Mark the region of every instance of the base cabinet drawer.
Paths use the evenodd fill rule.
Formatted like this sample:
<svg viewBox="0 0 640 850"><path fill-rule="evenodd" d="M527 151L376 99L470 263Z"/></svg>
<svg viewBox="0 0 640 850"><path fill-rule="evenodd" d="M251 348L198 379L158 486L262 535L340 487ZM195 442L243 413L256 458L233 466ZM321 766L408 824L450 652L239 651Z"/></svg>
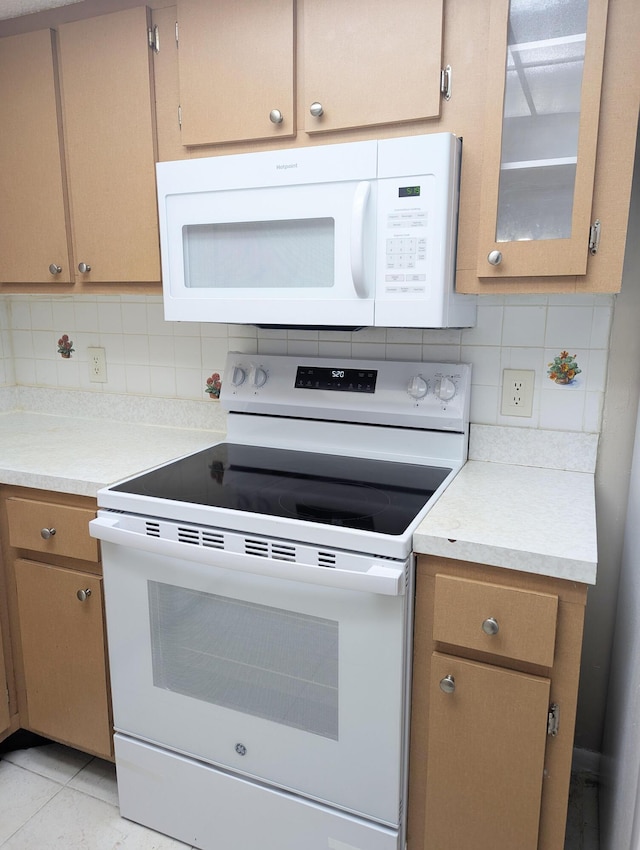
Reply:
<svg viewBox="0 0 640 850"><path fill-rule="evenodd" d="M18 549L25 549L52 555L59 555L94 562L98 561L98 542L89 536L88 524L95 515L95 510L28 499L11 498L6 501L9 524L9 541L11 546Z"/></svg>
<svg viewBox="0 0 640 850"><path fill-rule="evenodd" d="M438 574L435 578L435 594L433 632L434 641L480 651L519 661L524 661L548 667L552 666L554 658L558 604L557 595Z"/></svg>
<svg viewBox="0 0 640 850"><path fill-rule="evenodd" d="M93 575L18 558L15 565L19 625L27 708L27 723L30 730L88 752L107 758L112 758L112 742L103 620L102 578Z"/></svg>

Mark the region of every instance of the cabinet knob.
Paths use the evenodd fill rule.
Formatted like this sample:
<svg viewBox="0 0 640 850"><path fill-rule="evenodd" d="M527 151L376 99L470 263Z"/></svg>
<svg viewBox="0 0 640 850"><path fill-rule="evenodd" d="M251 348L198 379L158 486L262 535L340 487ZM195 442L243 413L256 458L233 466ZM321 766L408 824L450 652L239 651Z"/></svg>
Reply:
<svg viewBox="0 0 640 850"><path fill-rule="evenodd" d="M79 589L76 594L79 601L84 602L90 597L92 592L90 588L84 589Z"/></svg>
<svg viewBox="0 0 640 850"><path fill-rule="evenodd" d="M92 267L88 264L84 262L80 262L78 265L78 269L80 273L84 274L90 272Z"/></svg>
<svg viewBox="0 0 640 850"><path fill-rule="evenodd" d="M450 694L454 693L455 689L455 680L452 675L448 675L441 679L439 685L442 692L446 694Z"/></svg>
<svg viewBox="0 0 640 850"><path fill-rule="evenodd" d="M53 263L49 265L49 272L53 275L57 275L61 273L62 269L62 267L54 263Z"/></svg>
<svg viewBox="0 0 640 850"><path fill-rule="evenodd" d="M490 636L497 634L499 630L499 625L496 619L492 617L488 617L482 624L482 629L484 633Z"/></svg>
<svg viewBox="0 0 640 850"><path fill-rule="evenodd" d="M502 261L503 256L501 252L497 250L493 250L488 254L487 259L490 264L495 266L499 265Z"/></svg>
<svg viewBox="0 0 640 850"><path fill-rule="evenodd" d="M283 115L280 110L276 109L272 109L269 115L270 121L275 124L281 124L283 121Z"/></svg>
<svg viewBox="0 0 640 850"><path fill-rule="evenodd" d="M310 114L315 117L318 118L322 116L324 112L322 104L318 102L313 102L310 106Z"/></svg>
<svg viewBox="0 0 640 850"><path fill-rule="evenodd" d="M55 536L56 532L56 528L42 528L40 533L42 538L46 540L50 539L51 537Z"/></svg>

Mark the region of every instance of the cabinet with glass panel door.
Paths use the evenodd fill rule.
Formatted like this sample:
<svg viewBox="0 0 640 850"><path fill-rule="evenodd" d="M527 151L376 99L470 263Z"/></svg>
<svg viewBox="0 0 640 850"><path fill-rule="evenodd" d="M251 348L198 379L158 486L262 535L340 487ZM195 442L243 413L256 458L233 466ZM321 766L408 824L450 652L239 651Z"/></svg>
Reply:
<svg viewBox="0 0 640 850"><path fill-rule="evenodd" d="M590 248L591 216L607 16L608 0L555 0L542 4L535 0L492 0L489 57L499 57L500 65L487 78L487 114L477 268L479 278L505 278L522 276L585 275Z"/></svg>

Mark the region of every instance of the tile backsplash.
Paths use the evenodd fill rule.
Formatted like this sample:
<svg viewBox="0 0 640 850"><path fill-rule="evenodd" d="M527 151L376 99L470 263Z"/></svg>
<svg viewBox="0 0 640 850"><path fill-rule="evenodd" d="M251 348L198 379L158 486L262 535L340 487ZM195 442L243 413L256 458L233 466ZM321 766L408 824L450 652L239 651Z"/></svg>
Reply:
<svg viewBox="0 0 640 850"><path fill-rule="evenodd" d="M161 398L209 401L205 393L206 380L214 371L222 372L228 349L258 354L275 353L384 359L461 361L473 363L471 419L472 423L595 433L600 430L614 295L486 296L479 298L477 327L463 330L365 329L355 332L258 329L252 326L165 322L160 296L4 295L0 297L0 386L36 387ZM504 368L535 371L532 417L507 417L500 414L502 374ZM559 386L548 379L548 363L564 349L575 355L582 371L571 385ZM90 382L88 347L105 348L107 382ZM74 354L68 360L60 356L57 343L64 333L73 341Z"/></svg>

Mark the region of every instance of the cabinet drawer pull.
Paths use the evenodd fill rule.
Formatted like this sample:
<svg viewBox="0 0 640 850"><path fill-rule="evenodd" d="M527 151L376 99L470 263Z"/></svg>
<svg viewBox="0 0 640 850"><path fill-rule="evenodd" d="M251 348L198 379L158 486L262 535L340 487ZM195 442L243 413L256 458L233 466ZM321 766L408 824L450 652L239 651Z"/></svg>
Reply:
<svg viewBox="0 0 640 850"><path fill-rule="evenodd" d="M454 693L455 689L455 680L452 675L448 675L441 679L439 685L442 692L446 694L450 694Z"/></svg>
<svg viewBox="0 0 640 850"><path fill-rule="evenodd" d="M53 275L57 275L61 273L62 271L62 267L54 263L53 263L49 265L49 272Z"/></svg>
<svg viewBox="0 0 640 850"><path fill-rule="evenodd" d="M78 269L80 273L84 274L90 272L91 270L91 266L85 262L80 262L78 265Z"/></svg>
<svg viewBox="0 0 640 850"><path fill-rule="evenodd" d="M487 259L490 264L495 266L499 265L502 261L503 256L501 252L497 250L493 250L488 254Z"/></svg>
<svg viewBox="0 0 640 850"><path fill-rule="evenodd" d="M79 589L76 595L79 601L84 602L90 597L92 592L90 588L84 589Z"/></svg>
<svg viewBox="0 0 640 850"><path fill-rule="evenodd" d="M322 116L324 112L322 104L318 102L313 102L310 106L310 114L314 117L318 118Z"/></svg>
<svg viewBox="0 0 640 850"><path fill-rule="evenodd" d="M499 629L499 625L496 619L492 617L488 617L482 624L482 629L485 634L492 636L498 633Z"/></svg>
<svg viewBox="0 0 640 850"><path fill-rule="evenodd" d="M56 532L56 528L42 528L40 533L42 538L46 540L50 539L51 537L55 536Z"/></svg>
<svg viewBox="0 0 640 850"><path fill-rule="evenodd" d="M281 111L277 109L272 109L269 115L270 121L275 124L279 124L283 122L283 115Z"/></svg>

